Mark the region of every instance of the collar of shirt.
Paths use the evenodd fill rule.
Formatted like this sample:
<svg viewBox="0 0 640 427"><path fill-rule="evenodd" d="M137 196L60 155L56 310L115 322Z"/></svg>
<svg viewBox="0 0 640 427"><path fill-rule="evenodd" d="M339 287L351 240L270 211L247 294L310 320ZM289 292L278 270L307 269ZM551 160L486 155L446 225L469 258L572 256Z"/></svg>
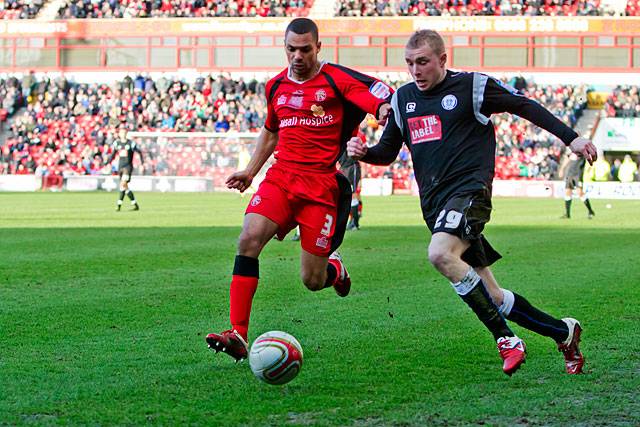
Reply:
<svg viewBox="0 0 640 427"><path fill-rule="evenodd" d="M290 65L288 68L287 78L291 81L295 83L302 84L306 82L311 80L320 73L320 71L327 62L325 61L321 61L319 66L318 69L315 74L310 77L309 79L301 81L295 79L292 74L291 67Z"/></svg>

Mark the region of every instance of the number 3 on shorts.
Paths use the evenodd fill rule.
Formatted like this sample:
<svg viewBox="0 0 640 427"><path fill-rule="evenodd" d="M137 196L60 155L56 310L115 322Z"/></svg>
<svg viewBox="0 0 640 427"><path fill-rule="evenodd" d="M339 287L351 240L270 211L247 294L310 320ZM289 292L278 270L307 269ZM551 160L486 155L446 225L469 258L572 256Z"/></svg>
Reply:
<svg viewBox="0 0 640 427"><path fill-rule="evenodd" d="M333 223L333 216L329 214L325 214L326 221L321 231L321 234L328 237L331 231L331 227Z"/></svg>
<svg viewBox="0 0 640 427"><path fill-rule="evenodd" d="M444 226L445 228L449 228L454 229L458 227L462 218L462 213L450 209L446 216L446 222ZM444 208L439 214L436 221L434 228L439 228L441 224L442 220L445 215L446 211Z"/></svg>

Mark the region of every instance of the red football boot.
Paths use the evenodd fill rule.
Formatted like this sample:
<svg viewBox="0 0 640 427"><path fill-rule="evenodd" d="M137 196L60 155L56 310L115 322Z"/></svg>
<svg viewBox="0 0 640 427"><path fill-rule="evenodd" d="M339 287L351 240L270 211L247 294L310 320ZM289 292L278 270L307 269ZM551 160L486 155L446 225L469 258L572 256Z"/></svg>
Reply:
<svg viewBox="0 0 640 427"><path fill-rule="evenodd" d="M210 349L217 353L221 351L227 354L233 358L238 362L247 358L248 354L248 345L244 338L235 330L229 330L221 332L220 334L211 333L206 336L206 341Z"/></svg>
<svg viewBox="0 0 640 427"><path fill-rule="evenodd" d="M522 364L525 363L526 354L526 350L524 342L516 336L511 337L502 337L497 340L497 345L500 355L504 362L503 369L504 373L510 376L519 369Z"/></svg>
<svg viewBox="0 0 640 427"><path fill-rule="evenodd" d="M558 350L563 353L565 359L566 371L569 374L574 375L583 373L583 368L585 361L583 354L579 351L579 346L582 328L580 324L576 319L570 318L563 318L562 320L566 323L569 329L569 334L567 339L563 342L558 344Z"/></svg>
<svg viewBox="0 0 640 427"><path fill-rule="evenodd" d="M339 297L345 297L349 294L351 286L351 282L350 277L345 267L341 256L338 251L334 251L329 257L329 262L336 267L337 273L337 277L336 281L333 286L335 291Z"/></svg>

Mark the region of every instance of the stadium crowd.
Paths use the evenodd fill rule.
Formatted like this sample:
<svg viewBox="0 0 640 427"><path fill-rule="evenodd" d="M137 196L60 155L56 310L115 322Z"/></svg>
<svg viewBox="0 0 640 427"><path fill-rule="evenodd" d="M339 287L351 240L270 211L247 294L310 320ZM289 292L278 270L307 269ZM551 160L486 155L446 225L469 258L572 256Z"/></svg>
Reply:
<svg viewBox="0 0 640 427"><path fill-rule="evenodd" d="M338 0L336 14L340 16L472 16L480 15L489 16L513 16L517 15L534 16L600 16L615 15L614 10L607 7L598 0L446 0ZM626 13L634 16L638 14L637 0L630 0L626 9Z"/></svg>
<svg viewBox="0 0 640 427"><path fill-rule="evenodd" d="M624 117L628 118L633 117L640 117L640 91L638 86L628 87L617 86L612 92L605 106L606 113L610 117Z"/></svg>
<svg viewBox="0 0 640 427"><path fill-rule="evenodd" d="M139 18L198 17L289 17L307 16L313 0L153 0L65 0L58 12L58 19L83 18Z"/></svg>
<svg viewBox="0 0 640 427"><path fill-rule="evenodd" d="M0 4L0 20L19 19L30 19L35 18L45 2L44 0L3 0Z"/></svg>
<svg viewBox="0 0 640 427"><path fill-rule="evenodd" d="M105 163L119 126L124 126L131 131L220 132L255 132L263 125L265 118L265 81L234 79L227 75L201 77L190 83L163 76L154 80L147 75L128 76L111 84L95 84L75 83L62 77L37 79L32 73L19 78L13 76L0 80L0 92L3 101L0 118L12 116L11 123L4 125L5 142L0 148L0 174L32 174L60 176L113 173L112 166ZM206 175L222 181L225 175L237 166L238 153L248 144L246 139L192 138L187 145L168 137L145 138L136 138L146 155L144 165L139 165L136 173L163 175ZM496 177L503 179L553 179L558 177L558 169L564 153L563 145L552 136L524 120L508 115L493 116L497 138ZM542 86L517 77L508 82L520 91L537 100L571 126L575 125L586 105L587 87L570 85ZM393 179L395 188L410 188L413 173L409 153L404 149L390 167L365 166L363 177L388 177ZM638 113L638 87L616 87L605 107L622 116ZM362 128L372 144L381 131L372 118ZM396 87L404 82L389 82Z"/></svg>
<svg viewBox="0 0 640 427"><path fill-rule="evenodd" d="M605 16L624 14L628 16L640 16L640 0L628 0L624 12L617 12L600 0L400 0L337 0L335 16L348 16L352 17L369 16L472 16L480 15L493 16ZM314 0L64 0L58 11L57 19L81 19L193 17L290 17L307 16ZM7 0L0 4L0 19L31 19L36 17L46 0Z"/></svg>
<svg viewBox="0 0 640 427"><path fill-rule="evenodd" d="M11 113L19 106L25 106L6 130L8 135L0 154L0 173L79 174L105 173L105 161L119 125L133 131L217 132L238 131L256 131L263 125L265 116L264 81L233 80L224 76L199 78L192 84L161 77L155 81L147 76L128 77L111 85L101 84L77 84L60 77L53 80L46 78L31 83L30 73L19 82L14 78L1 81L0 90L9 93L17 93L11 106ZM160 157L151 155L143 173L155 172L186 176L191 170L201 175L205 170L194 170L195 157L191 157L172 168L154 164ZM170 143L166 148L171 158L182 159L173 152L181 149L191 152L199 147L173 147Z"/></svg>

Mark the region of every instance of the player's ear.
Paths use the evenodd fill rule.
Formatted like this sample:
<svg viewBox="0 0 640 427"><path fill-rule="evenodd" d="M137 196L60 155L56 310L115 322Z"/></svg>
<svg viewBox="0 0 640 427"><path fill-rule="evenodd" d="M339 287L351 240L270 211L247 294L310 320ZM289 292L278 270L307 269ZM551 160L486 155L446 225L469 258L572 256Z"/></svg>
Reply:
<svg viewBox="0 0 640 427"><path fill-rule="evenodd" d="M444 67L446 63L447 59L447 54L445 51L440 57L440 63L441 67Z"/></svg>
<svg viewBox="0 0 640 427"><path fill-rule="evenodd" d="M318 53L319 51L320 53L321 47L322 42L319 40L318 40L316 45Z"/></svg>

